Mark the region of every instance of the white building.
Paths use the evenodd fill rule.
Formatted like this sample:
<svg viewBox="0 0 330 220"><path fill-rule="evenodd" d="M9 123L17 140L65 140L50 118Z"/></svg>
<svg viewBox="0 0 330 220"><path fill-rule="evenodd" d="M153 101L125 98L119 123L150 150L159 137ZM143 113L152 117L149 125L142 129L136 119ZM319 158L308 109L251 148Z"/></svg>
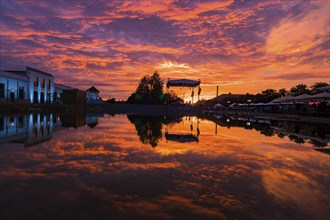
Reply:
<svg viewBox="0 0 330 220"><path fill-rule="evenodd" d="M89 88L86 92L86 103L94 103L99 102L99 95L100 91L98 90L93 86Z"/></svg>
<svg viewBox="0 0 330 220"><path fill-rule="evenodd" d="M29 95L28 99L29 99L31 103L52 103L53 101L54 87L54 79L53 75L30 67L26 67L26 75L28 76L29 80Z"/></svg>
<svg viewBox="0 0 330 220"><path fill-rule="evenodd" d="M25 71L0 71L0 101L26 102L28 99L28 88L29 80L25 73Z"/></svg>
<svg viewBox="0 0 330 220"><path fill-rule="evenodd" d="M0 101L24 101L32 103L53 103L54 85L54 77L50 74L27 66L25 71L0 71Z"/></svg>

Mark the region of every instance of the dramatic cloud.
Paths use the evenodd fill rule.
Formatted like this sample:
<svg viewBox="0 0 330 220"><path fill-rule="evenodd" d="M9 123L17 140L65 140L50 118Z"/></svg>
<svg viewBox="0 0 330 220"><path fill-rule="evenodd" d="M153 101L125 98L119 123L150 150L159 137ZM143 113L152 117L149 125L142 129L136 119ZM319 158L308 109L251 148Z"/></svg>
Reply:
<svg viewBox="0 0 330 220"><path fill-rule="evenodd" d="M64 83L84 89L92 85L100 88L102 96L106 98L110 96L125 100L134 90L140 78L145 74L150 74L157 69L163 78L193 78L202 80L202 99L214 96L214 86L219 85L222 92L248 93L258 92L263 89L289 87L301 82L311 84L317 81L329 81L329 1L322 0L290 1L281 0L267 1L238 1L234 0L220 1L192 1L171 0L163 1L79 1L40 1L2 0L0 4L0 23L1 27L0 38L0 69L22 69L27 65L55 74L57 82ZM251 82L255 85L251 88Z"/></svg>

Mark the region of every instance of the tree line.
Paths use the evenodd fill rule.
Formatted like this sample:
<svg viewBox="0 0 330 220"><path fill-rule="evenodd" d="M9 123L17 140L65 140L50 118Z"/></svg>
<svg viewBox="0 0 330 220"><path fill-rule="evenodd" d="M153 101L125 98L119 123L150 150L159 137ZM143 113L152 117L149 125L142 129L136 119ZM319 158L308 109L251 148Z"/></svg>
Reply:
<svg viewBox="0 0 330 220"><path fill-rule="evenodd" d="M164 93L163 89L164 85L164 81L156 70L152 75L146 75L142 77L135 91L128 98L125 102L132 104L168 104L179 100L183 101L174 93ZM318 89L329 84L325 82L317 82L308 87L306 84L299 84L292 87L288 90L286 88L282 88L278 90L274 89L268 89L264 90L259 93L255 94L251 94L247 93L245 95L233 96L231 97L230 95L220 101L221 104L227 105L234 102L238 103L255 102L269 102L277 98L283 97L288 95L297 96L303 94L316 94L320 92ZM204 104L209 105L219 101L215 97L215 99L205 101L205 100L196 103L202 105Z"/></svg>
<svg viewBox="0 0 330 220"><path fill-rule="evenodd" d="M157 71L156 71L151 75L146 75L142 77L134 93L131 94L128 98L126 102L132 104L167 104L177 100L178 99L180 99L176 94L172 93L164 93L163 89L164 85L164 82Z"/></svg>
<svg viewBox="0 0 330 220"><path fill-rule="evenodd" d="M326 82L317 82L312 85L308 86L305 84L299 84L292 87L288 90L286 88L282 88L278 90L274 89L268 89L264 90L259 93L255 94L251 94L247 93L244 95L230 95L231 93L225 95L222 99L220 94L220 96L210 100L203 100L196 104L210 106L212 106L217 103L220 103L227 106L233 103L244 103L251 102L258 103L262 102L266 103L271 101L277 98L284 97L289 95L294 96L305 94L311 94L311 95L315 94L320 93L319 88L328 85Z"/></svg>

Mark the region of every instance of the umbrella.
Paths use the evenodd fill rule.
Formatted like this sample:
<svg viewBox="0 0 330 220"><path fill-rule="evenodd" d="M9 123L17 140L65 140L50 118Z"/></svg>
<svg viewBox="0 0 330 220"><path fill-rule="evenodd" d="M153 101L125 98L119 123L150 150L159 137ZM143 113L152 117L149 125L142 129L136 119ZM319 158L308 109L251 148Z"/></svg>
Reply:
<svg viewBox="0 0 330 220"><path fill-rule="evenodd" d="M269 102L270 103L265 103L266 106L275 105L279 105L279 103Z"/></svg>
<svg viewBox="0 0 330 220"><path fill-rule="evenodd" d="M254 105L259 106L263 106L267 104L262 102L261 103L257 103Z"/></svg>

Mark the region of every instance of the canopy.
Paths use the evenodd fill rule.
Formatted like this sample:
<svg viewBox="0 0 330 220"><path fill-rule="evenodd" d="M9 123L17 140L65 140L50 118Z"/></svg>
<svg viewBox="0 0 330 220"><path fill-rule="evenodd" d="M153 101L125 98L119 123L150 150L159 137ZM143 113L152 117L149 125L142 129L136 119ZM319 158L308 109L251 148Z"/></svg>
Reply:
<svg viewBox="0 0 330 220"><path fill-rule="evenodd" d="M330 91L330 85L329 85L322 87L318 88L318 90L325 91Z"/></svg>
<svg viewBox="0 0 330 220"><path fill-rule="evenodd" d="M309 97L308 100L315 100L326 99L330 99L330 93L326 92L322 92L324 93L320 93Z"/></svg>
<svg viewBox="0 0 330 220"><path fill-rule="evenodd" d="M166 140L178 142L184 143L189 142L197 142L199 141L197 136L190 134L172 134L166 133L165 136Z"/></svg>
<svg viewBox="0 0 330 220"><path fill-rule="evenodd" d="M278 98L273 100L272 102L286 102L284 101L292 100L293 96L289 95L287 96Z"/></svg>
<svg viewBox="0 0 330 220"><path fill-rule="evenodd" d="M224 116L222 115L221 115L213 114L213 117L217 119L220 119Z"/></svg>
<svg viewBox="0 0 330 220"><path fill-rule="evenodd" d="M167 87L182 87L180 86L187 87L195 87L201 84L200 80L195 80L181 79L177 79L175 80L168 80L167 85Z"/></svg>
<svg viewBox="0 0 330 220"><path fill-rule="evenodd" d="M278 98L273 100L272 102L281 102L294 101L299 100L297 101L305 100L311 97L311 95L307 94L301 94L303 95L299 95L294 97L289 95L284 97Z"/></svg>
<svg viewBox="0 0 330 220"><path fill-rule="evenodd" d="M289 100L305 100L310 98L312 96L308 94L304 94L296 96Z"/></svg>
<svg viewBox="0 0 330 220"><path fill-rule="evenodd" d="M215 108L224 108L226 107L219 103L217 104L216 104L212 107Z"/></svg>

